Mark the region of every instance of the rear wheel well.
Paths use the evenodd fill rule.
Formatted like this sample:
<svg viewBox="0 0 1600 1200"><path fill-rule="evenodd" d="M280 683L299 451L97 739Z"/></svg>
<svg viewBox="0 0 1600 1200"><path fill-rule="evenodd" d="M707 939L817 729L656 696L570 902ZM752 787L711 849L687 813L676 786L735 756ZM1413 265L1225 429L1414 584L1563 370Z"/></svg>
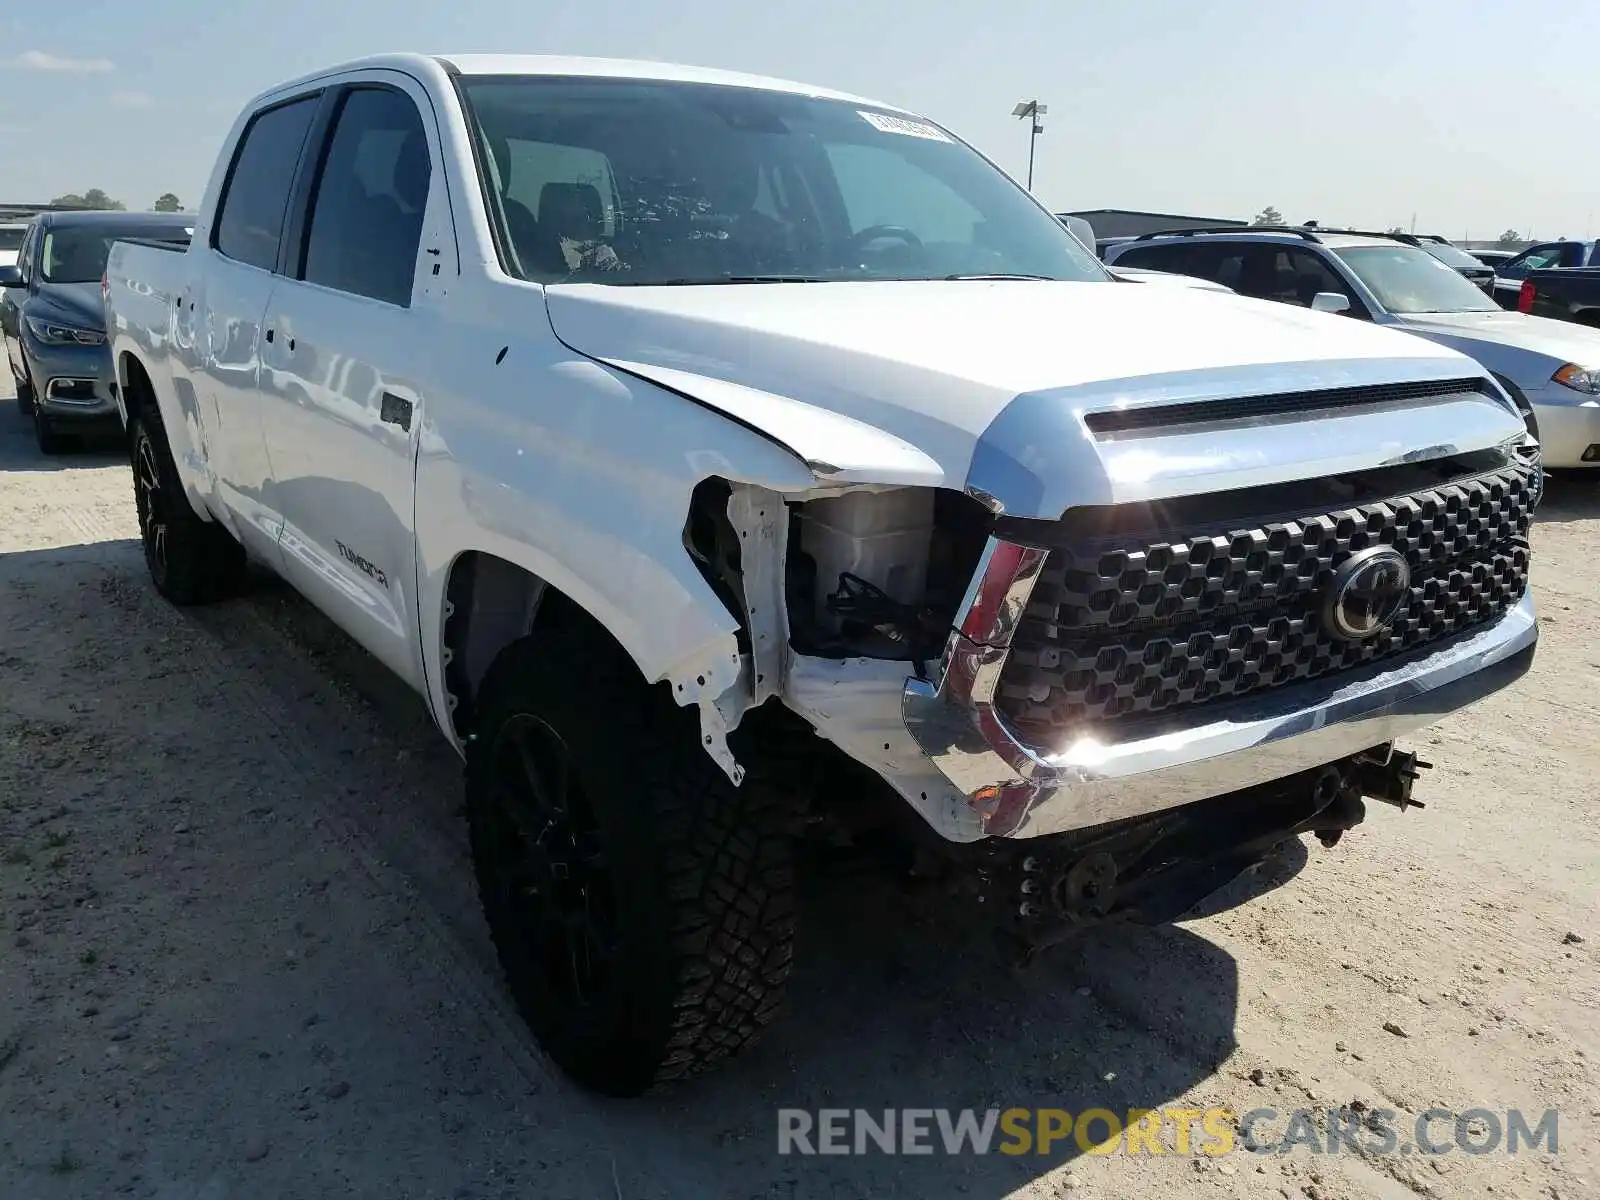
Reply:
<svg viewBox="0 0 1600 1200"><path fill-rule="evenodd" d="M1576 318L1577 322L1584 325L1592 327L1600 327L1600 309L1588 309L1578 314Z"/></svg>
<svg viewBox="0 0 1600 1200"><path fill-rule="evenodd" d="M157 408L152 385L147 374L139 360L128 353L123 353L117 374L127 381L119 386L127 422L130 426L134 417L147 409Z"/></svg>

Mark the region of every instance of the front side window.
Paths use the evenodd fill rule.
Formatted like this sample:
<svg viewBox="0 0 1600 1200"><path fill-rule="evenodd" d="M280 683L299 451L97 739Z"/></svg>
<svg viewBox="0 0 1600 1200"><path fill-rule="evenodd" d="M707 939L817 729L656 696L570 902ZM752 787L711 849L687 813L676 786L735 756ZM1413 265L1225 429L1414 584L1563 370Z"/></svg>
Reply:
<svg viewBox="0 0 1600 1200"><path fill-rule="evenodd" d="M1404 245L1389 246L1365 246L1340 249L1333 251L1375 296L1384 309L1397 314L1436 312L1497 311L1498 305L1468 279L1424 250Z"/></svg>
<svg viewBox="0 0 1600 1200"><path fill-rule="evenodd" d="M310 96L256 114L246 129L222 196L214 240L215 249L229 258L268 270L275 270L289 196L301 151L320 97Z"/></svg>
<svg viewBox="0 0 1600 1200"><path fill-rule="evenodd" d="M185 243L189 235L188 229L181 225L155 224L144 226L120 224L113 228L94 224L66 224L51 227L45 231L39 253L39 273L42 282L55 284L99 282L104 272L112 244L120 240L151 240Z"/></svg>
<svg viewBox="0 0 1600 1200"><path fill-rule="evenodd" d="M1291 303L1309 308L1318 293L1336 293L1354 301L1349 294L1350 288L1335 270L1317 253L1296 249L1287 251L1287 264L1292 280L1292 295L1277 297Z"/></svg>
<svg viewBox="0 0 1600 1200"><path fill-rule="evenodd" d="M469 77L462 84L508 272L543 282L581 281L614 284L702 284L757 278L766 281L898 280L1001 275L1107 281L1100 263L1018 186L965 145L930 123L841 101L728 86L645 80Z"/></svg>
<svg viewBox="0 0 1600 1200"><path fill-rule="evenodd" d="M349 92L342 101L316 187L307 240L303 277L308 282L402 306L410 303L432 170L429 150L418 110L404 93L382 88L360 88Z"/></svg>

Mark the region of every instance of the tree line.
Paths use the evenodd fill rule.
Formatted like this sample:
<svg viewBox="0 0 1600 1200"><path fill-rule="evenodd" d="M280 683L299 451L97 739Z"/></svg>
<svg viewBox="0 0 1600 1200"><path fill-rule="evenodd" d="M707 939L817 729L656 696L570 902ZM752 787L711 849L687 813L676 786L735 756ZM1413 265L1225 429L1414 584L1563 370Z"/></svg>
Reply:
<svg viewBox="0 0 1600 1200"><path fill-rule="evenodd" d="M55 197L49 202L52 207L102 211L126 211L127 207L125 203L110 196L102 189L92 188L83 193L68 193ZM153 212L178 212L184 209L177 194L167 192L158 197L150 208Z"/></svg>

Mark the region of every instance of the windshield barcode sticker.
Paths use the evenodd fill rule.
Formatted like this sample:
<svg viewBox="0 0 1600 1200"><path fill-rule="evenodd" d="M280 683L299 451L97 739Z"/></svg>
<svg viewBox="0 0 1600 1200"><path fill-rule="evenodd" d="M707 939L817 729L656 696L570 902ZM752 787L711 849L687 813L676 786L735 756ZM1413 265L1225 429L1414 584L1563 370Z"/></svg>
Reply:
<svg viewBox="0 0 1600 1200"><path fill-rule="evenodd" d="M951 138L935 126L926 122L880 113L858 110L859 115L875 128L881 131L943 142L952 142Z"/></svg>

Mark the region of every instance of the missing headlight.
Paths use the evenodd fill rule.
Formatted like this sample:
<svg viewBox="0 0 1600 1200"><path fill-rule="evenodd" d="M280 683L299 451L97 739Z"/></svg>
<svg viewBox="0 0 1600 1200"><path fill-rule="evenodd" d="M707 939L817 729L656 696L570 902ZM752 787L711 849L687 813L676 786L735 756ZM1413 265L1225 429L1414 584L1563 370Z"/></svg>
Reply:
<svg viewBox="0 0 1600 1200"><path fill-rule="evenodd" d="M956 610L971 579L989 531L991 517L979 504L963 494L941 489L901 488L878 491L860 490L792 504L787 589L792 645L800 653L831 657L855 656L921 662L941 652Z"/></svg>

